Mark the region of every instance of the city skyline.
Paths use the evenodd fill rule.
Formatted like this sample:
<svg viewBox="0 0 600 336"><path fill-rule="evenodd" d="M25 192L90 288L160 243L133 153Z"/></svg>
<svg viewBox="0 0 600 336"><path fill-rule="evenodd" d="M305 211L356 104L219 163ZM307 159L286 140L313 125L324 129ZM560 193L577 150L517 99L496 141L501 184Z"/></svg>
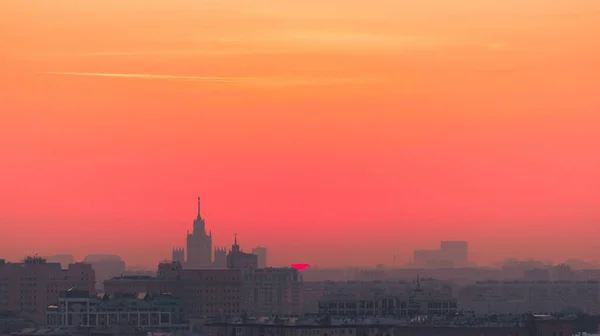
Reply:
<svg viewBox="0 0 600 336"><path fill-rule="evenodd" d="M564 262L585 262L589 264L598 266L598 259L563 258L554 260L547 258L539 258L529 257L519 258L511 255L486 263L477 264L474 260L473 256L468 247L468 241L446 239L438 242L438 249L434 249L433 246L418 246L411 252L412 256L397 265L397 253L392 253L390 262L386 260L373 264L348 263L341 265L297 263L293 261L275 265L269 265L269 267L292 267L297 268L298 264L303 269L309 266L318 267L359 267L414 268L420 268L427 269L448 267L452 268L497 266L512 260L530 261L552 265L558 265ZM181 245L175 244L165 253L165 257L146 264L135 263L129 264L137 267L142 266L152 268L153 264L166 261L178 261L184 267L195 269L226 268L214 260L217 250L227 255L234 249L259 256L267 252L254 252L267 248L259 243L253 247L244 249L238 243L238 233L234 233L231 245L226 244L216 246L212 244L212 229L207 228L205 219L201 211L201 197L197 196L196 215L191 226L186 229L187 243ZM7 258L3 256L5 260L14 262L21 261L28 257L39 257L52 255L50 254L35 253L27 253L18 258ZM54 252L57 257L72 257L72 262L86 259L75 257L67 251ZM86 258L95 255L112 257L100 251L98 252L89 252ZM265 267L265 259L258 263ZM200 241L195 240L200 237ZM190 252L192 257L190 262Z"/></svg>
<svg viewBox="0 0 600 336"><path fill-rule="evenodd" d="M235 231L247 252L259 244L269 247L269 264L308 263L317 266L390 265L395 254L399 266L412 258L413 250L435 248L441 240L468 240L473 262L485 264L511 257L560 260L575 258L594 261L597 254L597 226L600 221L599 134L600 40L600 1L442 1L284 2L272 0L240 1L146 0L33 2L10 0L0 2L0 134L0 244L5 258L19 261L24 255L71 253L79 258L92 253L117 254L132 264L152 265L170 255L173 246L181 245L195 212L194 198L202 194L207 227L213 230L215 246L230 246Z"/></svg>

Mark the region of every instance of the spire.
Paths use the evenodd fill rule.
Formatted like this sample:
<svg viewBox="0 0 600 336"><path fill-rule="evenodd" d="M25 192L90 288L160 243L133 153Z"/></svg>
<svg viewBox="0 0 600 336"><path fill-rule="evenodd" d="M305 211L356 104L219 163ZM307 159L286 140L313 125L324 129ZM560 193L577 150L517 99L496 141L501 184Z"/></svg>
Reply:
<svg viewBox="0 0 600 336"><path fill-rule="evenodd" d="M237 233L234 233L234 245L238 246L236 245L238 245L237 242Z"/></svg>
<svg viewBox="0 0 600 336"><path fill-rule="evenodd" d="M201 211L200 204L200 196L198 196L198 203L197 208L198 206L197 212L198 212L197 214L198 218L201 218L201 213L200 209Z"/></svg>

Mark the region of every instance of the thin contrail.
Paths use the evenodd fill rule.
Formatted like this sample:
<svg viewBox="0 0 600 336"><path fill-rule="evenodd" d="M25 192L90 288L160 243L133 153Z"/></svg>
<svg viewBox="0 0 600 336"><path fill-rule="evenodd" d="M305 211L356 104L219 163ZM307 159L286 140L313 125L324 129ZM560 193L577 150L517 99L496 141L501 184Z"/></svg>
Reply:
<svg viewBox="0 0 600 336"><path fill-rule="evenodd" d="M283 78L251 77L231 77L209 76L193 76L171 75L147 74L121 73L101 73L79 72L43 72L40 74L54 75L77 76L105 77L122 78L147 79L170 80L196 81L201 82L224 83L257 84L266 85L264 84L279 85L327 85L342 84L363 83L367 81L363 80L348 78L289 78L291 79Z"/></svg>

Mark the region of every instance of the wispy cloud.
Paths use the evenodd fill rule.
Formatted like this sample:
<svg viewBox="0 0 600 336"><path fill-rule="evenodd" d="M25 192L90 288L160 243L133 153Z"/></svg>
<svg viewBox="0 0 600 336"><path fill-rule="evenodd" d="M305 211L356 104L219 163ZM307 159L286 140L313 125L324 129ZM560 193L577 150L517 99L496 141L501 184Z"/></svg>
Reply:
<svg viewBox="0 0 600 336"><path fill-rule="evenodd" d="M180 44L190 46L205 46L200 48L144 50L106 50L83 52L67 53L54 56L61 57L124 57L147 56L172 57L208 57L280 54L337 52L346 53L374 54L389 53L401 53L419 50L429 50L450 47L461 47L489 49L497 50L510 48L507 43L496 41L479 42L459 37L425 36L412 36L397 34L391 34L337 30L328 29L322 30L316 30L299 29L297 30L263 31L248 32L241 34L235 34L215 36L180 36Z"/></svg>
<svg viewBox="0 0 600 336"><path fill-rule="evenodd" d="M294 86L318 86L329 85L352 84L364 84L378 80L351 78L280 78L258 77L226 77L204 76L193 76L171 75L123 73L101 73L79 72L43 72L39 74L51 75L74 76L105 77L114 78L137 79L164 80L187 81L214 83L229 83L234 84L257 85Z"/></svg>
<svg viewBox="0 0 600 336"><path fill-rule="evenodd" d="M92 57L115 56L146 56L150 55L155 56L217 56L244 55L267 54L284 53L286 50L276 49L250 50L220 50L212 49L214 50L194 49L181 49L179 50L143 50L121 51L103 51L74 53L66 53L60 56Z"/></svg>

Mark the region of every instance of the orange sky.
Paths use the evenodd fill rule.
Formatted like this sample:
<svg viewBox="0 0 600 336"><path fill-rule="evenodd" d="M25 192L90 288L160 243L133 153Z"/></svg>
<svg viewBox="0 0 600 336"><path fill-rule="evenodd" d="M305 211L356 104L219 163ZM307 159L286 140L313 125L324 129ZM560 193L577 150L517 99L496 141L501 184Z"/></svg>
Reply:
<svg viewBox="0 0 600 336"><path fill-rule="evenodd" d="M265 0L108 0L0 1L0 247L3 255L13 260L28 254L74 253L77 257L99 252L121 254L128 262L152 265L170 254L171 245L181 245L194 217L196 195L203 196L203 213L218 245L229 245L236 231L244 248L266 244L273 264L297 262L328 265L391 263L393 252L404 262L415 248L434 248L441 239L469 239L474 261L486 262L511 256L562 259L576 257L596 259L600 216L600 131L600 1L529 0L525 1L457 0L287 1Z"/></svg>

